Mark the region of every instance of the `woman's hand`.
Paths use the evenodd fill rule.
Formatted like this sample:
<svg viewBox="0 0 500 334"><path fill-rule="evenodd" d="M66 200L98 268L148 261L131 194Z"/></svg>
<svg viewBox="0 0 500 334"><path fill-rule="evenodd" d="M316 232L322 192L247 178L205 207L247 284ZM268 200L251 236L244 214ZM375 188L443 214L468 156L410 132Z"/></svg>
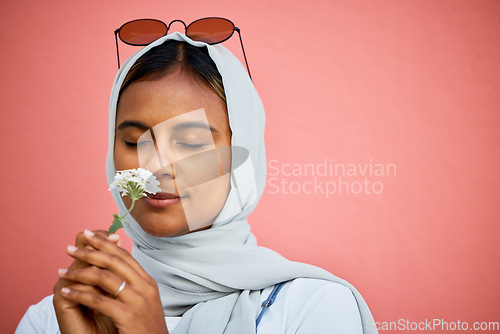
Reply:
<svg viewBox="0 0 500 334"><path fill-rule="evenodd" d="M57 317L60 329L62 333L116 333L116 329L111 319L93 310L64 298L61 292L62 288L70 286L83 291L89 291L100 292L97 288L88 285L78 284L71 281L60 278L54 287L54 297L53 302ZM75 246L79 248L87 248L92 249L84 236L83 232L79 232L76 237ZM113 234L108 236L106 231L100 230L93 233L99 234L117 244L121 244L118 234ZM88 263L75 259L69 268L71 270L89 267Z"/></svg>
<svg viewBox="0 0 500 334"><path fill-rule="evenodd" d="M156 281L148 275L130 254L102 235L93 233L86 230L84 234L85 241L91 248L68 247L68 254L76 260L91 265L70 267L66 272L60 271L60 277L64 280L75 283L62 287L60 292L63 298L76 305L80 304L100 313L112 321L119 333L168 333L164 317L163 310ZM107 324L103 332L108 333L110 328ZM115 296L124 283L124 288ZM101 332L99 329L90 332Z"/></svg>

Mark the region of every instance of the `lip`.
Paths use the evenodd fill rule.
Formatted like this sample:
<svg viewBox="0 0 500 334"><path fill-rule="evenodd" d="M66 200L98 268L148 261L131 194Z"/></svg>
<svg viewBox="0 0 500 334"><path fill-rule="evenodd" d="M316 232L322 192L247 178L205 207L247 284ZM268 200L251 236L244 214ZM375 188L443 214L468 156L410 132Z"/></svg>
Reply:
<svg viewBox="0 0 500 334"><path fill-rule="evenodd" d="M148 198L157 199L170 199L177 198L181 197L177 194L173 193L161 192L159 192L155 194L147 193L146 194Z"/></svg>
<svg viewBox="0 0 500 334"><path fill-rule="evenodd" d="M159 192L161 193L151 194L147 193L147 197L143 197L145 203L154 208L166 208L180 202L181 199L179 195L170 193L163 192Z"/></svg>

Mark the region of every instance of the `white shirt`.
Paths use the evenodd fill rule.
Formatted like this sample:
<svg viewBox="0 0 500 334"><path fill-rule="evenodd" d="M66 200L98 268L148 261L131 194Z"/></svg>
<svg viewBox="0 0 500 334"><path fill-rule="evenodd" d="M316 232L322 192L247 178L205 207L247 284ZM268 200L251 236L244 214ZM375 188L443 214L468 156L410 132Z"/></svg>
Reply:
<svg viewBox="0 0 500 334"><path fill-rule="evenodd" d="M257 334L289 334L293 333L308 334L312 333L319 334L363 334L360 315L355 298L349 289L337 283L316 279L298 278L284 285L273 304L268 309L263 316L257 330ZM52 301L53 295L45 298L37 304L30 306L16 329L16 334L36 334L40 333L53 334L60 333ZM168 330L172 331L179 322L182 317L165 317ZM261 296L261 303L268 297L274 286L263 289Z"/></svg>

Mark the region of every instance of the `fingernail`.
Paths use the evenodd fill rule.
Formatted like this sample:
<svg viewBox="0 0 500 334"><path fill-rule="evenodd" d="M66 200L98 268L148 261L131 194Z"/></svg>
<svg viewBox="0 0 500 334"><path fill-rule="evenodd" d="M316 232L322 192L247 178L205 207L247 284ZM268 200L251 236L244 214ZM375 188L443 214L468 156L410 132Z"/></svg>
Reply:
<svg viewBox="0 0 500 334"><path fill-rule="evenodd" d="M117 234L111 234L108 236L110 240L116 241L116 240L120 239L120 236Z"/></svg>
<svg viewBox="0 0 500 334"><path fill-rule="evenodd" d="M65 294L66 294L70 293L70 289L66 287L65 287L61 289L61 292Z"/></svg>
<svg viewBox="0 0 500 334"><path fill-rule="evenodd" d="M93 237L95 235L92 231L85 229L84 232L84 234L88 236L89 237Z"/></svg>
<svg viewBox="0 0 500 334"><path fill-rule="evenodd" d="M58 271L59 275L64 275L66 274L68 270L63 268L60 268Z"/></svg>
<svg viewBox="0 0 500 334"><path fill-rule="evenodd" d="M76 252L76 251L78 248L72 245L68 245L67 249L69 253L73 253Z"/></svg>

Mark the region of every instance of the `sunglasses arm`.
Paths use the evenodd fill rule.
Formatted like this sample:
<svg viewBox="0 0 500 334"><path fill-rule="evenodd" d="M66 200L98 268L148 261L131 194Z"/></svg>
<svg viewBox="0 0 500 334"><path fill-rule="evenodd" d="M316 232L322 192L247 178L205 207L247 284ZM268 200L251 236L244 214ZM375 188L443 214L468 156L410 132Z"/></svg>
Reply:
<svg viewBox="0 0 500 334"><path fill-rule="evenodd" d="M241 36L240 29L236 27L233 29L238 32L239 37L243 53L245 62L250 79L253 81L251 76L247 60Z"/></svg>
<svg viewBox="0 0 500 334"><path fill-rule="evenodd" d="M118 41L118 40L117 36L119 31L118 29L114 31L116 47L117 54L118 66L118 70L120 67L120 60L119 56Z"/></svg>

